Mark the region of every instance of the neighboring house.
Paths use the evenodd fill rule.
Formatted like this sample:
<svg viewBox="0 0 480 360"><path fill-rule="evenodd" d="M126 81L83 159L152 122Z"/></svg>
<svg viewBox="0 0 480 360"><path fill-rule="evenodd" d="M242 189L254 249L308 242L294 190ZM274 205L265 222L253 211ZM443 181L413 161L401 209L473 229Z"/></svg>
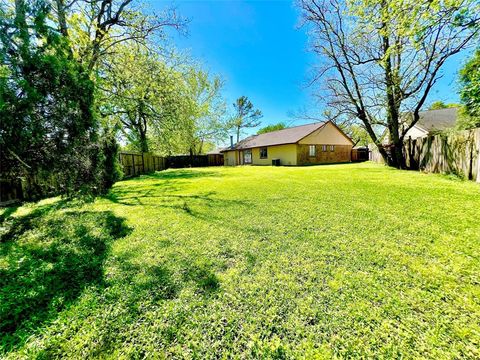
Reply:
<svg viewBox="0 0 480 360"><path fill-rule="evenodd" d="M445 108L447 109L430 110L421 112L419 121L407 132L405 139L411 138L412 140L418 138L433 134L447 129L452 128L456 125L458 113L458 108Z"/></svg>
<svg viewBox="0 0 480 360"><path fill-rule="evenodd" d="M410 138L413 140L438 133L447 129L452 128L456 125L458 113L458 108L445 108L447 109L429 110L420 112L420 117L418 121L406 134L404 138L406 141ZM386 145L390 143L387 131L385 133L382 143Z"/></svg>
<svg viewBox="0 0 480 360"><path fill-rule="evenodd" d="M346 162L351 162L351 150L354 144L352 140L339 128L331 121L310 124L293 127L249 137L223 150L225 164L230 166L251 164L256 165L272 165L272 160L279 160L280 165L301 165Z"/></svg>
<svg viewBox="0 0 480 360"><path fill-rule="evenodd" d="M437 134L445 130L455 127L458 116L458 108L444 108L446 109L429 110L423 111L419 113L420 117L417 123L405 134L404 141L407 142L410 140L420 139L428 136ZM369 159L372 161L383 163L384 161L377 148L373 143L368 146L370 150L370 154ZM392 145L391 144L387 128L381 137L381 142L387 151L390 151ZM399 126L405 127L408 125L404 123Z"/></svg>

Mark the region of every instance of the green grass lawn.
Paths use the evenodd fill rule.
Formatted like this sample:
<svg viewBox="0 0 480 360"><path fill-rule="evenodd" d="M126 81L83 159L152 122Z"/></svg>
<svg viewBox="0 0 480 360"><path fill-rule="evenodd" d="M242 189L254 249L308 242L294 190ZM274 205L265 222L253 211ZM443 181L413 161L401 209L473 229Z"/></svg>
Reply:
<svg viewBox="0 0 480 360"><path fill-rule="evenodd" d="M480 185L439 176L394 170L377 165L367 163L292 168L258 167L214 168L170 170L117 183L109 195L89 204L51 199L3 211L0 248L0 357L13 358L227 358L320 358L351 357L450 359L454 358L480 358Z"/></svg>

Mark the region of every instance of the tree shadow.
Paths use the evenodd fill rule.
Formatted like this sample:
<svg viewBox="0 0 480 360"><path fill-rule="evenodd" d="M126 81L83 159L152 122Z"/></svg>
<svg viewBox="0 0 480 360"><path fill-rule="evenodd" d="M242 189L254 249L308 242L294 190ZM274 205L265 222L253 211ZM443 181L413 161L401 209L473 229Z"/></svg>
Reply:
<svg viewBox="0 0 480 360"><path fill-rule="evenodd" d="M187 169L182 169L178 170L169 170L165 171L157 172L148 176L152 178L167 180L187 179L207 177L219 177L224 176L218 172L203 170Z"/></svg>
<svg viewBox="0 0 480 360"><path fill-rule="evenodd" d="M207 177L222 177L225 175L221 173L213 171L192 169L193 168L185 168L181 169L175 169L177 170L169 169L155 172L147 174L141 174L140 177L142 179L147 179L170 180L176 180L200 178ZM139 181L139 177L130 177L123 180L125 182Z"/></svg>
<svg viewBox="0 0 480 360"><path fill-rule="evenodd" d="M56 203L52 205L42 206L25 216L11 219L0 241L0 339L0 353L14 350L23 344L29 336L46 324L54 320L60 312L74 302L88 286L98 286L104 283L103 265L112 241L125 236L131 231L125 224L124 218L116 217L111 211L73 211L67 208L61 209L62 204Z"/></svg>
<svg viewBox="0 0 480 360"><path fill-rule="evenodd" d="M201 207L213 208L214 207L223 208L234 205L237 206L247 206L248 202L244 200L219 198L216 191L209 191L191 194L183 194L175 193L182 190L181 184L176 183L168 183L161 186L156 186L159 184L150 184L144 187L139 186L128 188L120 188L111 190L104 198L116 204L128 206L134 206L151 207L178 210L192 216L201 218L203 215L194 208Z"/></svg>
<svg viewBox="0 0 480 360"><path fill-rule="evenodd" d="M154 301L170 300L176 298L181 285L175 281L173 274L170 269L163 264L146 264L137 260L135 256L129 252L122 254L118 254L110 265L112 268L113 277L109 278L106 285L109 287L117 286L122 289L122 294L118 297L128 297L127 303L132 304L132 308L136 308L137 302L147 298Z"/></svg>
<svg viewBox="0 0 480 360"><path fill-rule="evenodd" d="M205 262L187 262L189 263L183 262L183 280L186 282L190 281L194 283L197 289L197 293L205 295L211 295L215 293L219 290L220 286L220 281L216 274L215 274L213 265Z"/></svg>
<svg viewBox="0 0 480 360"><path fill-rule="evenodd" d="M5 207L0 215L0 224L1 224L8 219L17 211L20 206L21 205L14 205L16 206Z"/></svg>
<svg viewBox="0 0 480 360"><path fill-rule="evenodd" d="M217 177L222 175L216 172L210 171L203 171L191 169L183 169L179 170L167 170L144 176L143 180L159 180L155 182L136 183L133 187L129 185L112 189L104 198L114 203L129 206L149 206L169 208L183 211L192 214L189 203L196 203L201 202L210 206L223 201L213 196L217 193L212 191L189 195L175 193L184 189L185 182L181 180L185 180L203 177Z"/></svg>

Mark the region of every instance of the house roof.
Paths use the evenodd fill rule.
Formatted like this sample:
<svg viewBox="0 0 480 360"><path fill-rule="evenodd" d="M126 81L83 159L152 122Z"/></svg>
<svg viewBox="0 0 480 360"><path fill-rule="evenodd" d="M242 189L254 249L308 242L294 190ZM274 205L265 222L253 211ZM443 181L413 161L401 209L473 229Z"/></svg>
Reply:
<svg viewBox="0 0 480 360"><path fill-rule="evenodd" d="M419 127L427 132L436 131L441 131L455 126L457 119L458 108L446 108L446 109L430 110L424 111L420 113L420 118L415 126Z"/></svg>
<svg viewBox="0 0 480 360"><path fill-rule="evenodd" d="M428 133L442 131L455 126L456 124L458 113L458 108L447 108L445 109L429 110L423 111L419 113L420 117L418 121L406 134L406 138L412 138L412 139L428 135ZM390 139L388 129L385 129L381 137L382 139L382 144L390 144ZM411 120L411 113L410 116L406 115L403 115L403 126L407 127ZM421 134L416 134L414 130L419 130Z"/></svg>
<svg viewBox="0 0 480 360"><path fill-rule="evenodd" d="M240 141L232 147L231 147L225 149L222 151L246 149L258 147L296 143L308 135L324 126L327 122L319 122L317 123L307 124L261 134L248 137Z"/></svg>

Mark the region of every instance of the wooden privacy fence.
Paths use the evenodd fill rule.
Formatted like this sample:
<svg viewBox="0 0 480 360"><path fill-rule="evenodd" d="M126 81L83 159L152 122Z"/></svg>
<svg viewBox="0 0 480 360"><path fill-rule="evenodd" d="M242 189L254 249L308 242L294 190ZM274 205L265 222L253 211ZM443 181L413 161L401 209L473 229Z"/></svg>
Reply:
<svg viewBox="0 0 480 360"><path fill-rule="evenodd" d="M224 164L224 155L222 154L209 154L207 155L208 161L208 166L223 166Z"/></svg>
<svg viewBox="0 0 480 360"><path fill-rule="evenodd" d="M452 173L480 183L480 128L476 129L445 133L405 141L403 149L406 158L407 168L414 170L419 170L436 173ZM376 162L383 163L383 159L376 148L372 148L370 154L370 160Z"/></svg>
<svg viewBox="0 0 480 360"><path fill-rule="evenodd" d="M124 173L124 177L129 177L138 175L166 169L166 159L163 157L149 153L125 152L123 151L119 153L119 161L123 168Z"/></svg>
<svg viewBox="0 0 480 360"><path fill-rule="evenodd" d="M188 155L180 155L178 156L171 156L167 157L167 168L174 168L197 167L204 167L208 166L208 155L196 155L192 156Z"/></svg>
<svg viewBox="0 0 480 360"><path fill-rule="evenodd" d="M121 151L118 155L119 162L123 168L124 176L126 178L143 174L164 170L170 167L176 168L189 167L218 166L223 165L223 155L219 154L215 154L191 156L174 156L164 157L148 153L142 153ZM24 178L8 179L0 178L0 206L7 206L23 200L35 200L39 198L35 194L39 193L44 194L54 195L58 194L58 186L56 186L54 178L41 178L32 175ZM35 191L41 188L42 191Z"/></svg>
<svg viewBox="0 0 480 360"><path fill-rule="evenodd" d="M351 161L354 162L360 162L369 160L369 150L366 146L365 148L356 148L352 149L351 154Z"/></svg>
<svg viewBox="0 0 480 360"><path fill-rule="evenodd" d="M164 157L148 153L127 152L123 151L119 153L119 161L123 168L124 173L124 177L129 177L152 172L164 170L168 168L202 167L211 166L224 166L223 155L219 154L197 155L192 156L188 155L182 155Z"/></svg>

